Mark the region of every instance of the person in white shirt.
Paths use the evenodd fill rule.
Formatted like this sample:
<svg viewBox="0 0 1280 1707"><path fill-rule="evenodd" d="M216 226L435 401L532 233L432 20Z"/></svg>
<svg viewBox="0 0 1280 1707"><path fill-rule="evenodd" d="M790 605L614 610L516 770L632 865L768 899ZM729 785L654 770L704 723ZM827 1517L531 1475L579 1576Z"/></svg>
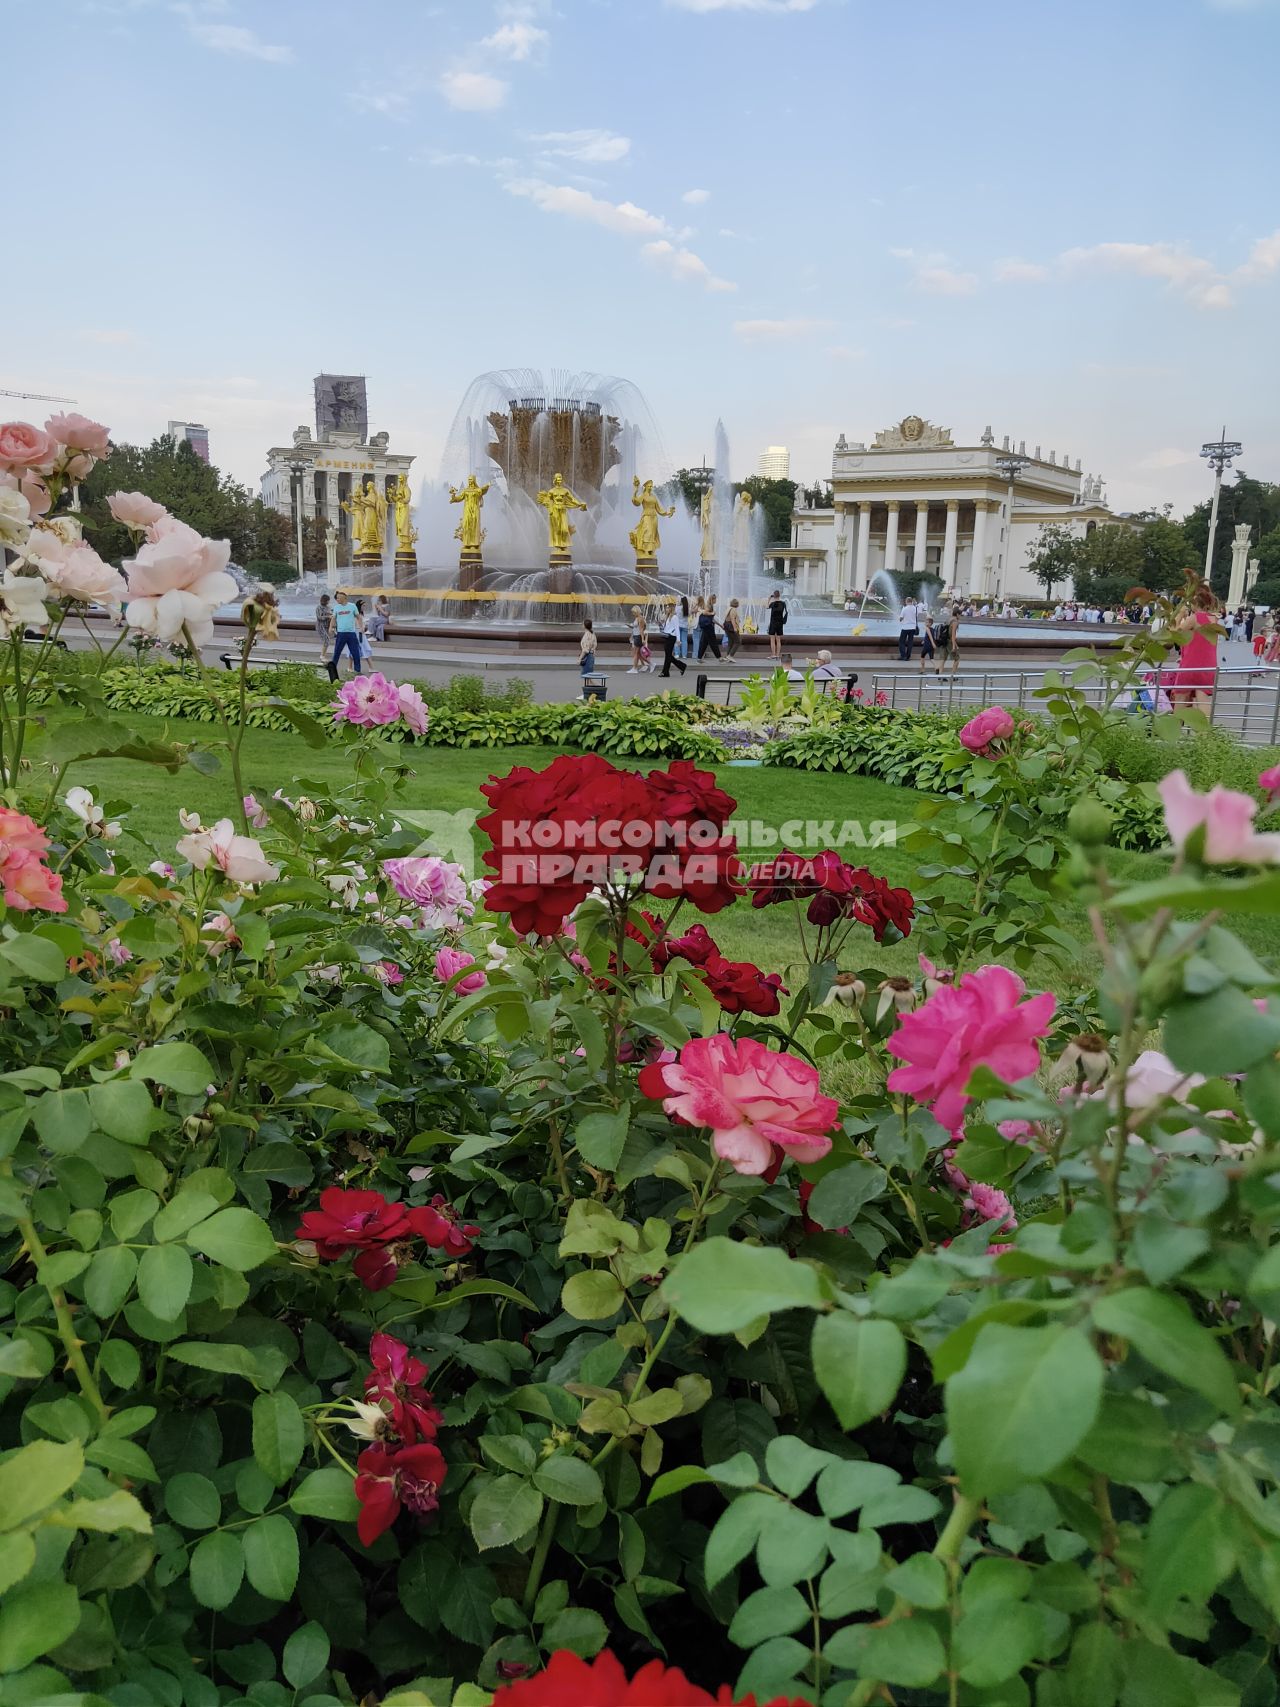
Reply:
<svg viewBox="0 0 1280 1707"><path fill-rule="evenodd" d="M671 601L668 606L661 634L661 640L663 651L663 664L659 676L670 677L672 662L676 664L681 674L686 673L686 665L680 654L682 620L687 634L687 617L683 618L675 602Z"/></svg>
<svg viewBox="0 0 1280 1707"><path fill-rule="evenodd" d="M899 614L899 660L909 662L918 632L919 622L918 606L914 598L910 598L902 603Z"/></svg>
<svg viewBox="0 0 1280 1707"><path fill-rule="evenodd" d="M804 672L794 668L793 655L789 652L785 652L780 655L779 664L786 672L786 679L790 682L803 682L805 678Z"/></svg>

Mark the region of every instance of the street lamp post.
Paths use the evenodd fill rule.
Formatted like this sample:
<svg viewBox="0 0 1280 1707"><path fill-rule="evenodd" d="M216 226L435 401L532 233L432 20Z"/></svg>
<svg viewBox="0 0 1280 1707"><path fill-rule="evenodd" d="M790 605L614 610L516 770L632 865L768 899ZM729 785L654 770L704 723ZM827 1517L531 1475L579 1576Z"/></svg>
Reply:
<svg viewBox="0 0 1280 1707"><path fill-rule="evenodd" d="M1208 583L1211 577L1221 486L1224 471L1231 466L1233 459L1242 453L1242 443L1226 440L1225 425L1219 441L1203 444L1199 455L1206 460L1214 472L1214 485L1203 579Z"/></svg>
<svg viewBox="0 0 1280 1707"><path fill-rule="evenodd" d="M303 525L303 480L308 465L299 459L288 463L295 485L296 548L299 580L304 576Z"/></svg>
<svg viewBox="0 0 1280 1707"><path fill-rule="evenodd" d="M1009 453L996 458L996 467L1005 477L1008 483L1007 490L1005 536L1000 571L998 575L995 596L1007 595L1007 586L1012 539L1014 494L1016 480L1033 459L1019 453Z"/></svg>

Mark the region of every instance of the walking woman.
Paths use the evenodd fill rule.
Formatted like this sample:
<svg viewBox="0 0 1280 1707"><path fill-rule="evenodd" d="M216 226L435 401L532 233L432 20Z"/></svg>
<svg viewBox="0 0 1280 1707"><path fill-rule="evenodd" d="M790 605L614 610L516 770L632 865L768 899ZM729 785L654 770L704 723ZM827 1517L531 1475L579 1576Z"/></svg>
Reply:
<svg viewBox="0 0 1280 1707"><path fill-rule="evenodd" d="M336 593L333 615L334 648L332 657L328 662L328 672L332 680L338 680L340 663L344 650L350 654L354 674L363 673L361 654L361 619L356 607L352 604L346 591L340 590Z"/></svg>
<svg viewBox="0 0 1280 1707"><path fill-rule="evenodd" d="M584 679L595 672L596 639L592 620L588 618L583 621L583 630L579 642L579 660L580 674Z"/></svg>
<svg viewBox="0 0 1280 1707"><path fill-rule="evenodd" d="M1178 627L1192 632L1181 648L1178 668L1169 692L1175 704L1184 703L1207 713L1211 710L1217 667L1217 643L1220 630L1217 599L1207 584L1202 582L1192 592L1187 610L1181 615Z"/></svg>
<svg viewBox="0 0 1280 1707"><path fill-rule="evenodd" d="M741 643L741 617L739 600L735 598L730 601L723 623L727 655L730 660L735 658Z"/></svg>
<svg viewBox="0 0 1280 1707"><path fill-rule="evenodd" d="M673 601L669 606L661 637L663 652L663 664L659 676L670 677L672 662L676 664L681 674L686 673L686 665L678 649L681 617L678 607Z"/></svg>
<svg viewBox="0 0 1280 1707"><path fill-rule="evenodd" d="M689 599L685 596L681 596L678 602L677 613L677 643L675 656L683 661L689 656L690 616Z"/></svg>
<svg viewBox="0 0 1280 1707"><path fill-rule="evenodd" d="M936 649L936 637L931 614L927 608L921 605L921 622L922 620L920 661L921 675L925 673L926 661L934 658Z"/></svg>
<svg viewBox="0 0 1280 1707"><path fill-rule="evenodd" d="M943 604L940 610L938 624L934 631L935 644L937 649L937 676L941 676L950 658L953 675L958 671L959 649L960 607L954 599Z"/></svg>
<svg viewBox="0 0 1280 1707"><path fill-rule="evenodd" d="M709 649L718 662L722 656L716 630L717 626L715 611L715 595L710 595L697 619L697 659L701 661Z"/></svg>
<svg viewBox="0 0 1280 1707"><path fill-rule="evenodd" d="M641 607L634 605L631 610L630 642L632 653L632 665L627 673L643 673L650 668L647 640L647 630Z"/></svg>
<svg viewBox="0 0 1280 1707"><path fill-rule="evenodd" d="M316 630L320 645L320 654L321 662L328 663L333 644L333 614L331 596L327 593L322 595L315 609L314 617Z"/></svg>
<svg viewBox="0 0 1280 1707"><path fill-rule="evenodd" d="M771 591L766 605L767 629L771 658L780 662L782 654L782 640L788 616L787 606L777 588Z"/></svg>

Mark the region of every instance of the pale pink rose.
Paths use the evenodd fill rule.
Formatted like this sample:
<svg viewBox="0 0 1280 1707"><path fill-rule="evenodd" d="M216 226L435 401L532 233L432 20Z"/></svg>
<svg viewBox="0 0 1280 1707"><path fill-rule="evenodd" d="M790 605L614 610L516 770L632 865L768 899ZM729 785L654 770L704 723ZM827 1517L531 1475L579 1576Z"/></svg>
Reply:
<svg viewBox="0 0 1280 1707"><path fill-rule="evenodd" d="M117 966L125 964L133 959L132 952L122 943L117 939L112 939L106 946L107 954Z"/></svg>
<svg viewBox="0 0 1280 1707"><path fill-rule="evenodd" d="M963 1205L972 1217L974 1224L995 1220L998 1224L997 1231L1014 1231L1018 1225L1012 1204L1004 1192L988 1184L970 1180Z"/></svg>
<svg viewBox="0 0 1280 1707"><path fill-rule="evenodd" d="M0 804L0 860L17 851L41 854L49 847L49 839L37 822L26 814Z"/></svg>
<svg viewBox="0 0 1280 1707"><path fill-rule="evenodd" d="M265 809L256 799L251 792L243 797L243 805L247 821L252 828L259 829L267 828L270 819Z"/></svg>
<svg viewBox="0 0 1280 1707"><path fill-rule="evenodd" d="M166 514L150 527L150 537L140 546L135 557L125 561L131 599L159 599L171 592L191 593L216 606L236 596L235 582L224 572L230 556L230 542L207 540L185 524Z"/></svg>
<svg viewBox="0 0 1280 1707"><path fill-rule="evenodd" d="M394 987L404 982L404 973L396 963L386 960L375 963L373 970L380 982L389 987Z"/></svg>
<svg viewBox="0 0 1280 1707"><path fill-rule="evenodd" d="M2 476L0 486L0 548L18 549L27 541L31 520L31 508L28 500L18 488L15 477Z"/></svg>
<svg viewBox="0 0 1280 1707"><path fill-rule="evenodd" d="M1006 739L1014 731L1014 722L1009 712L1002 707L991 707L975 715L959 732L960 743L976 754L986 754L993 741Z"/></svg>
<svg viewBox="0 0 1280 1707"><path fill-rule="evenodd" d="M695 1038L683 1046L675 1062L651 1062L639 1072L639 1090L662 1103L665 1111L692 1126L712 1129L712 1149L742 1174L763 1175L773 1159L775 1147L802 1164L817 1161L831 1150L830 1132L838 1118L839 1104L820 1092L818 1069L794 1056L769 1049L755 1039L718 1034Z"/></svg>
<svg viewBox="0 0 1280 1707"><path fill-rule="evenodd" d="M933 994L941 987L953 985L955 981L955 973L938 967L922 952L918 957L919 964L923 977L923 988L927 997Z"/></svg>
<svg viewBox="0 0 1280 1707"><path fill-rule="evenodd" d="M171 591L160 597L131 598L125 608L127 625L160 641L176 641L189 635L191 642L198 647L207 644L214 636L213 614L219 606L235 597L236 583L230 575L216 575L206 578L201 591ZM213 583L218 584L212 596L208 596Z"/></svg>
<svg viewBox="0 0 1280 1707"><path fill-rule="evenodd" d="M85 453L96 461L108 456L110 448L109 428L78 413L71 412L51 416L45 423L45 432L70 449Z"/></svg>
<svg viewBox="0 0 1280 1707"><path fill-rule="evenodd" d="M1002 1137L1011 1142L1025 1146L1030 1146L1037 1135L1037 1128L1030 1122L1023 1120L1009 1120L997 1123L996 1129Z"/></svg>
<svg viewBox="0 0 1280 1707"><path fill-rule="evenodd" d="M48 432L26 422L13 421L0 424L0 467L10 472L22 474L31 471L38 474L50 472L58 458L58 441Z"/></svg>
<svg viewBox="0 0 1280 1707"><path fill-rule="evenodd" d="M26 500L30 517L46 515L52 501L52 495L46 482L38 475L28 472L21 474L0 472L0 488L18 491Z"/></svg>
<svg viewBox="0 0 1280 1707"><path fill-rule="evenodd" d="M216 959L227 949L240 947L241 942L232 920L224 911L210 916L201 928L201 939L208 953Z"/></svg>
<svg viewBox="0 0 1280 1707"><path fill-rule="evenodd" d="M409 684L400 684L397 689L400 713L405 723L413 734L420 737L427 733L429 721L428 709L419 692Z"/></svg>
<svg viewBox="0 0 1280 1707"><path fill-rule="evenodd" d="M893 1069L886 1080L889 1090L905 1092L932 1111L939 1123L955 1134L960 1128L970 1099L965 1088L974 1071L983 1065L1008 1082L1034 1074L1041 1063L1037 1039L1047 1034L1056 998L1047 992L1022 1002L1026 985L1005 967L990 965L964 975L956 986L941 986L917 1010L903 1015L896 1031L888 1038L887 1049L907 1064Z"/></svg>
<svg viewBox="0 0 1280 1707"><path fill-rule="evenodd" d="M1130 1111L1144 1110L1170 1097L1179 1102L1186 1102L1191 1091L1207 1082L1202 1075L1184 1072L1175 1066L1162 1051L1148 1050L1141 1053L1129 1067L1125 1082L1125 1103Z"/></svg>
<svg viewBox="0 0 1280 1707"><path fill-rule="evenodd" d="M340 685L337 699L331 708L335 722L346 722L357 726L372 727L386 725L399 720L401 707L395 684L379 672L352 676Z"/></svg>
<svg viewBox="0 0 1280 1707"><path fill-rule="evenodd" d="M92 547L81 540L70 548L60 562L47 562L43 556L38 560L41 574L53 590L64 598L84 602L95 602L112 606L122 604L128 594L125 580L114 567L103 560ZM40 528L37 533L43 534L48 531Z"/></svg>
<svg viewBox="0 0 1280 1707"><path fill-rule="evenodd" d="M1257 786L1266 794L1268 804L1272 804L1280 793L1280 765L1276 765L1265 770L1257 776Z"/></svg>
<svg viewBox="0 0 1280 1707"><path fill-rule="evenodd" d="M62 894L62 878L44 865L37 853L21 847L0 849L0 888L5 906L19 912L37 909L53 912L67 912L67 903Z"/></svg>
<svg viewBox="0 0 1280 1707"><path fill-rule="evenodd" d="M116 521L131 528L142 530L150 527L168 514L164 506L138 492L117 492L110 495L107 500L109 510Z"/></svg>
<svg viewBox="0 0 1280 1707"><path fill-rule="evenodd" d="M467 967L476 966L475 958L466 952L445 947L437 951L434 964L435 975L443 983L448 983ZM483 988L487 981L484 971L478 969L460 978L454 987L456 994L465 995Z"/></svg>
<svg viewBox="0 0 1280 1707"><path fill-rule="evenodd" d="M211 828L193 832L176 843L176 851L197 869L202 870L212 864L232 881L249 884L275 880L280 869L266 860L258 843L252 839L236 834L231 819L222 819Z"/></svg>
<svg viewBox="0 0 1280 1707"><path fill-rule="evenodd" d="M382 862L382 870L399 896L410 904L442 911L454 911L467 901L467 888L459 867L435 855L390 859Z"/></svg>
<svg viewBox="0 0 1280 1707"><path fill-rule="evenodd" d="M1199 859L1205 864L1263 864L1280 862L1280 833L1258 833L1252 826L1259 805L1248 796L1219 786L1202 795L1194 790L1182 770L1167 774L1158 785L1164 809L1167 832L1176 850L1181 852L1192 835L1203 830Z"/></svg>

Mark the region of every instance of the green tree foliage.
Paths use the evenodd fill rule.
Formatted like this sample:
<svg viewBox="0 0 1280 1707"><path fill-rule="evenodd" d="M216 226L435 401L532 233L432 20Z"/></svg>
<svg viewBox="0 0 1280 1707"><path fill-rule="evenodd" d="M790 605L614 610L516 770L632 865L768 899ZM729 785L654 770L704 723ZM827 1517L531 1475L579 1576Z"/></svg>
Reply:
<svg viewBox="0 0 1280 1707"><path fill-rule="evenodd" d="M1257 604L1272 606L1280 605L1280 527L1275 527L1258 541L1254 554L1259 564L1259 575L1251 593L1252 600Z"/></svg>
<svg viewBox="0 0 1280 1707"><path fill-rule="evenodd" d="M765 543L789 543L791 535L791 518L795 503L797 483L789 479L773 479L755 475L736 485L735 491L746 491L763 511L766 519Z"/></svg>
<svg viewBox="0 0 1280 1707"><path fill-rule="evenodd" d="M1045 523L1040 526L1037 538L1027 561L1028 572L1045 588L1046 595L1052 597L1056 586L1063 585L1075 579L1079 566L1082 542L1067 525L1058 523Z"/></svg>
<svg viewBox="0 0 1280 1707"><path fill-rule="evenodd" d="M1224 596L1229 586L1231 545L1234 528L1241 524L1250 525L1254 543L1280 527L1280 485L1251 479L1240 471L1232 484L1222 486L1212 569L1210 580L1214 591ZM1211 502L1207 500L1192 510L1182 525L1197 565L1203 565L1207 545Z"/></svg>
<svg viewBox="0 0 1280 1707"><path fill-rule="evenodd" d="M677 495L694 514L698 512L702 494L708 482L708 471L698 468L681 467L661 489L661 495L665 503L670 504Z"/></svg>
<svg viewBox="0 0 1280 1707"><path fill-rule="evenodd" d="M1196 568L1196 554L1182 526L1164 517L1148 522L1139 536L1142 556L1141 585L1150 591L1159 593L1175 591L1183 585L1187 570Z"/></svg>
<svg viewBox="0 0 1280 1707"><path fill-rule="evenodd" d="M1126 526L1110 525L1096 528L1081 541L1074 581L1076 596L1088 602L1110 605L1123 601L1130 590L1143 584L1144 555L1140 535Z"/></svg>
<svg viewBox="0 0 1280 1707"><path fill-rule="evenodd" d="M110 458L97 464L81 488L86 526L95 549L107 559L117 563L134 549L129 531L112 519L106 499L116 491L138 491L164 505L173 515L207 537L230 540L232 560L243 565L253 560L286 560L292 555L289 519L266 506L245 487L196 456L189 445L164 434L145 447L117 444Z"/></svg>

